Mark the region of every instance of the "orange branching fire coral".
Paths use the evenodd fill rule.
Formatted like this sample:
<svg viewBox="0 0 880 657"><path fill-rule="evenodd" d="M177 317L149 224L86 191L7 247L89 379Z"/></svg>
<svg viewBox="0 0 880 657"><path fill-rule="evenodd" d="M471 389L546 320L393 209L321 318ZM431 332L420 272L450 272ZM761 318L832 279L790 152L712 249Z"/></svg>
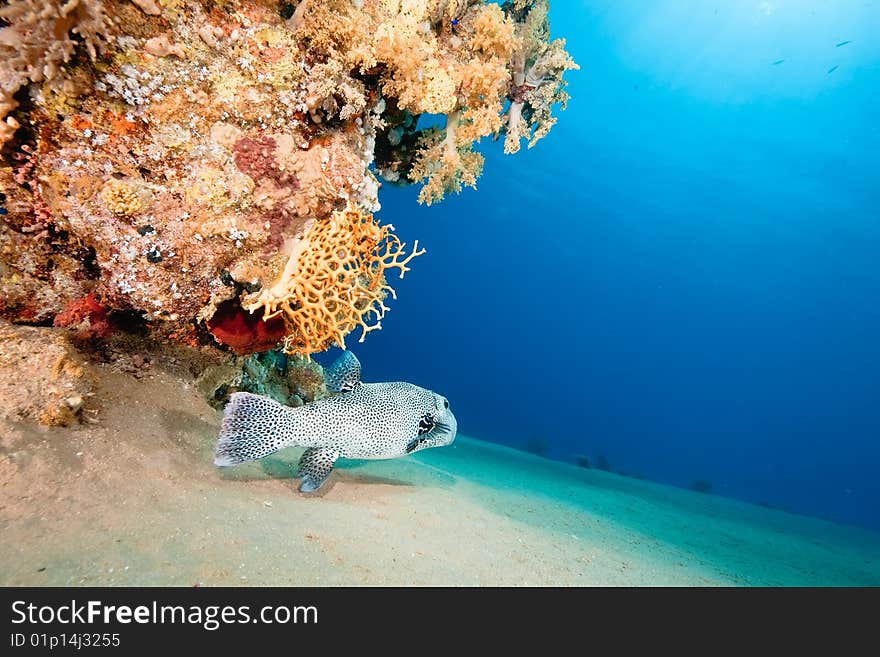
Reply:
<svg viewBox="0 0 880 657"><path fill-rule="evenodd" d="M284 342L285 352L304 356L323 351L334 344L345 349L345 336L357 327L362 328L361 341L369 331L381 328L381 320L388 308L383 302L389 292L396 299L395 290L386 282L385 271L398 268L401 279L409 269L408 262L426 251L419 249L417 240L410 255L405 255L405 246L393 232L393 225L380 225L372 215L349 205L345 210L333 212L326 220L316 221L294 249L280 278L273 286L253 295L244 307L251 312L263 310L265 320L282 316L289 330Z"/></svg>

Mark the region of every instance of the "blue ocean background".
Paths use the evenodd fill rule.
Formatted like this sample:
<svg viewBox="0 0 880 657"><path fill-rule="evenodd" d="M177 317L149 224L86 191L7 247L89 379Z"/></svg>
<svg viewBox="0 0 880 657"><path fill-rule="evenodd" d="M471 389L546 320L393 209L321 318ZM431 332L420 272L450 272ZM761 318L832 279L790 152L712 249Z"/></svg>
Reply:
<svg viewBox="0 0 880 657"><path fill-rule="evenodd" d="M416 204L417 190L383 186L381 218L410 243L417 238L429 249L403 281L392 281L399 293L380 331L351 346L364 364L365 380L410 380L449 397L463 434L520 448L535 437L547 441L550 457L570 461L577 454L605 456L613 469L681 487L703 479L719 494L880 530L880 53L880 3L866 0L643 0L554 0L551 11L553 36L564 36L581 70L567 74L572 101L547 139L515 156L503 156L499 142L480 144L488 160L478 187L429 208Z"/></svg>

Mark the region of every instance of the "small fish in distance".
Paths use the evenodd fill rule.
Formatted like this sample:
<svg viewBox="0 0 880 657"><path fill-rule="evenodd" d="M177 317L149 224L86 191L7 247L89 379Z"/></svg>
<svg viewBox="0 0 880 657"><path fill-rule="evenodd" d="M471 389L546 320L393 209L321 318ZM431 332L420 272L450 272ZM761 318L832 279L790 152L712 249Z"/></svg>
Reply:
<svg viewBox="0 0 880 657"><path fill-rule="evenodd" d="M853 43L853 41L851 40L848 40L837 43L835 47L839 48L847 45Z"/></svg>
<svg viewBox="0 0 880 657"><path fill-rule="evenodd" d="M360 378L361 364L351 352L346 351L324 372L327 389L336 395L296 408L288 407L268 397L242 392L233 394L224 410L224 416L215 454L215 465L225 467L263 458L286 447L307 447L299 461L297 477L303 477L299 491L314 492L325 482L338 458L387 459L403 456L428 448L447 446L455 440L457 423L446 398L431 391L405 382L379 383L363 383Z"/></svg>
<svg viewBox="0 0 880 657"><path fill-rule="evenodd" d="M839 65L835 65L828 70L827 73L829 75L835 72L839 67Z"/></svg>

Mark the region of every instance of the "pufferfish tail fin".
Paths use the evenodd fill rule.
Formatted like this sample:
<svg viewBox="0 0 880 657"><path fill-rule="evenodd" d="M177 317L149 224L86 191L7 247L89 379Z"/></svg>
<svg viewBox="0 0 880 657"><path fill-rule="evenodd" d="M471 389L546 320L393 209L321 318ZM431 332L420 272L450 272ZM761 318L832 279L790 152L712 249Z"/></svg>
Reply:
<svg viewBox="0 0 880 657"><path fill-rule="evenodd" d="M259 459L293 444L293 437L296 433L296 409L285 406L268 397L242 392L232 394L224 410L224 415L215 453L215 466L232 466L245 462Z"/></svg>

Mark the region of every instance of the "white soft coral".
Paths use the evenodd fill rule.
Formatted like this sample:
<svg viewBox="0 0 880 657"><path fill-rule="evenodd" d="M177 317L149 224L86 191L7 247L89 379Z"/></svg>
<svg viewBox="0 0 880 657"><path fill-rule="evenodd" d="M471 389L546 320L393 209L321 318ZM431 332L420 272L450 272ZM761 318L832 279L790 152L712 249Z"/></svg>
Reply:
<svg viewBox="0 0 880 657"><path fill-rule="evenodd" d="M565 90L564 72L579 68L565 49L565 39L548 42L547 0L539 0L528 7L517 26L517 35L521 44L512 61L512 76L513 82L509 106L505 119L505 153L517 153L520 149L520 141L527 138L530 148L549 132L556 120L552 115L552 107L559 104L563 110L569 97Z"/></svg>

